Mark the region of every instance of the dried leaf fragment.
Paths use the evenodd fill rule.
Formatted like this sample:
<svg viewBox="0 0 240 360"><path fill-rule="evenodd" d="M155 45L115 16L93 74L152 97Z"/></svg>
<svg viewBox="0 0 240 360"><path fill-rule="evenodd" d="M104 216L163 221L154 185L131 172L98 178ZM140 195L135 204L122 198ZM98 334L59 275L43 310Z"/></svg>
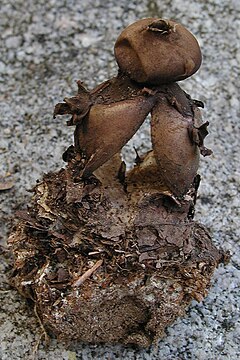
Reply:
<svg viewBox="0 0 240 360"><path fill-rule="evenodd" d="M13 181L15 180L9 179L9 176L4 176L6 177L0 177L0 191L4 191L9 190L13 188L15 182Z"/></svg>

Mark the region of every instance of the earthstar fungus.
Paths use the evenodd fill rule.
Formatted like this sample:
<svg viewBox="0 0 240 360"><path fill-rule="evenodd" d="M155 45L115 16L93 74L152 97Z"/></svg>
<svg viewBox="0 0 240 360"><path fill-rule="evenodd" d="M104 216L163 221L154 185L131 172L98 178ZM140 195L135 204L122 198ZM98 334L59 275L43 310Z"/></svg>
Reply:
<svg viewBox="0 0 240 360"><path fill-rule="evenodd" d="M146 347L163 335L166 327L183 314L193 298L200 301L206 296L214 269L221 263L227 260L227 255L215 247L208 232L203 225L193 221L196 198L200 177L197 173L200 154L206 156L212 153L203 146L208 124L202 121L199 107L203 107L202 102L193 99L180 88L176 81L185 79L197 71L201 63L201 51L193 35L181 25L171 20L151 18L139 20L122 31L115 45L115 54L119 67L119 74L89 92L79 80L77 96L65 99L55 107L54 116L68 114L72 115L66 125L75 127L74 142L62 155L67 167L57 172L44 175L43 179L35 186L32 204L27 210L18 213L19 220L8 241L14 255L14 266L10 282L26 297L31 299L44 327L65 342L81 341L93 343L116 343L133 344ZM126 172L126 167L120 156L121 149L139 128L149 113L151 113L151 124L152 150L137 159L133 168Z"/></svg>

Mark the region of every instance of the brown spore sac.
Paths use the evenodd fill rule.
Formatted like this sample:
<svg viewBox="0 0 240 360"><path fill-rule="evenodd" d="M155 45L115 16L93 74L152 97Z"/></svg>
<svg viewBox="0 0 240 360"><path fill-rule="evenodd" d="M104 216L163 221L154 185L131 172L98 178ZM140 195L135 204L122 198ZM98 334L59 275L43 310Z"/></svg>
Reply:
<svg viewBox="0 0 240 360"><path fill-rule="evenodd" d="M159 19L155 18L146 18L135 22L122 31L117 40L115 46L115 57L121 71L137 82L141 83L145 83L153 85L159 85L185 79L195 73L201 65L202 58L200 48L196 39L184 26L172 20Z"/></svg>
<svg viewBox="0 0 240 360"><path fill-rule="evenodd" d="M78 341L90 343L113 343L134 344L145 348L164 335L164 331L178 316L182 316L193 298L200 301L206 296L214 269L225 259L224 253L215 247L207 230L200 224L193 221L189 213L194 204L195 188L181 201L175 199L157 175L158 167L151 151L131 170L125 174L125 182L119 181L118 174L122 163L120 157L116 155L87 180L76 179L77 167L81 165L76 158L71 160L66 168L54 173L46 174L41 182L35 187L33 201L28 211L19 213L20 220L10 237L9 244L14 255L14 266L10 282L27 298L31 298L42 324L46 330L68 344Z"/></svg>

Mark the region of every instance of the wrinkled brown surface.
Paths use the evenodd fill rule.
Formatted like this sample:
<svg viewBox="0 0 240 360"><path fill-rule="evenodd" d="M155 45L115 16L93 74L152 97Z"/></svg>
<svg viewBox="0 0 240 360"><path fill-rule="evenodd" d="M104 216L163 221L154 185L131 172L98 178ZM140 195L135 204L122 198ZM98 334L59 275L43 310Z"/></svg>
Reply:
<svg viewBox="0 0 240 360"><path fill-rule="evenodd" d="M190 76L196 72L201 64L201 52L197 41L193 35L182 25L170 20L165 20L153 18L146 18L138 21L132 24L123 30L116 42L115 47L115 57L122 72L128 74L130 78L140 83L145 83L157 85L182 80ZM169 32L166 28L169 23ZM164 31L158 31L162 28ZM161 26L158 25L162 22Z"/></svg>
<svg viewBox="0 0 240 360"><path fill-rule="evenodd" d="M21 219L10 237L9 242L15 258L11 282L25 297L31 298L45 327L63 341L70 343L74 341L134 344L146 347L165 333L164 329L178 317L183 315L186 308L192 299L200 300L206 295L212 274L217 265L224 260L224 254L214 246L206 229L192 220L195 192L193 187L187 197L178 202L157 177L155 159L151 151L132 171L118 179L119 167L123 168L120 157L116 155L85 182L77 178L78 167L83 165L73 158L67 168L55 173L46 174L41 182L36 186L33 202L28 212L22 212L18 214ZM146 181L145 173L151 174Z"/></svg>

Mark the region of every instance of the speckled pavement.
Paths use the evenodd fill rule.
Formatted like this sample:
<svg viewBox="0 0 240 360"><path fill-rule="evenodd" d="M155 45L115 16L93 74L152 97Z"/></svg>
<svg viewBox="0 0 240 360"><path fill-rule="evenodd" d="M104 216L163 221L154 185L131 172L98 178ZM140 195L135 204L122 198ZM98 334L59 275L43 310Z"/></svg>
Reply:
<svg viewBox="0 0 240 360"><path fill-rule="evenodd" d="M202 68L192 78L181 82L181 86L193 97L205 102L204 118L210 122L209 135L205 144L215 152L210 158L202 158L200 172L202 179L195 216L209 228L217 245L232 253L231 263L216 270L208 297L201 303L194 302L184 317L167 329L165 338L159 341L158 346L145 350L114 346L91 346L79 344L69 349L53 340L47 348L40 339L41 329L34 315L22 297L8 285L6 272L9 268L9 262L2 254L0 264L1 277L0 284L0 359L60 359L76 360L105 359L160 359L169 360L192 359L207 360L240 359L240 334L239 293L240 282L239 237L240 230L239 199L240 172L239 168L240 58L240 2L236 0L206 0L188 2L184 0L139 1L61 0L38 1L30 0L0 0L0 98L1 102L0 127L0 189L4 179L10 189L0 192L1 230L0 237L1 245L5 244L14 213L17 209L26 207L31 198L30 190L43 173L56 170L64 165L60 155L72 142L72 128L66 128L64 118L52 119L53 107L66 96L75 95L77 88L75 81L81 78L90 88L116 74L117 68L113 55L113 47L117 36L125 26L142 17L157 17L170 18L182 23L198 38L203 54ZM149 129L147 121L124 149L124 158L129 164L135 155L133 145L140 151L150 148Z"/></svg>

